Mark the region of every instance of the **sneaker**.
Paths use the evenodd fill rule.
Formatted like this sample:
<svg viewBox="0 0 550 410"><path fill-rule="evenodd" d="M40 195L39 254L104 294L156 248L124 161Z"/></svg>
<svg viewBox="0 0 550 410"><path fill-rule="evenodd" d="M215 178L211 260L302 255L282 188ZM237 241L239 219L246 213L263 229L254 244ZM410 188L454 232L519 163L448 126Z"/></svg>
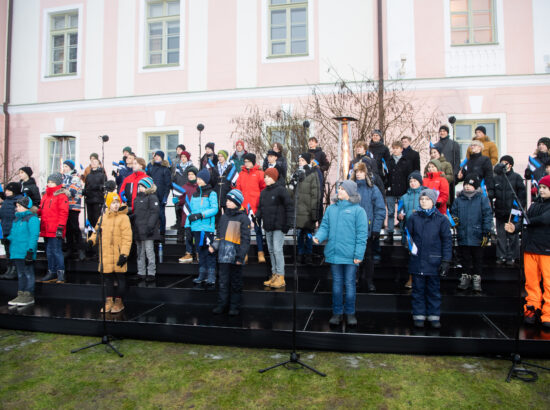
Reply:
<svg viewBox="0 0 550 410"><path fill-rule="evenodd" d="M477 292L481 292L482 291L481 284L481 276L479 275L474 275L472 276L473 286L473 291Z"/></svg>
<svg viewBox="0 0 550 410"><path fill-rule="evenodd" d="M276 289L285 287L286 286L285 282L284 277L283 275L275 275L276 277L273 281L269 286Z"/></svg>
<svg viewBox="0 0 550 410"><path fill-rule="evenodd" d="M526 306L526 308L524 312L524 323L530 325L534 325L536 321L536 314L535 310L533 306Z"/></svg>
<svg viewBox="0 0 550 410"><path fill-rule="evenodd" d="M48 271L45 277L41 279L40 283L41 282L44 283L53 283L57 281L57 274L52 272Z"/></svg>
<svg viewBox="0 0 550 410"><path fill-rule="evenodd" d="M17 302L17 306L25 306L30 305L35 303L35 301L33 295L29 292L27 291L22 293L21 299Z"/></svg>
<svg viewBox="0 0 550 410"><path fill-rule="evenodd" d="M181 263L192 263L193 261L193 257L190 253L186 253L185 255L178 259L178 262Z"/></svg>
<svg viewBox="0 0 550 410"><path fill-rule="evenodd" d="M498 265L502 265L505 264L506 260L507 259L502 258L498 258L496 261L497 266Z"/></svg>
<svg viewBox="0 0 550 410"><path fill-rule="evenodd" d="M515 264L515 260L507 260L506 263L507 266L514 266Z"/></svg>
<svg viewBox="0 0 550 410"><path fill-rule="evenodd" d="M229 313L228 311L229 316L237 316L241 313L240 312L238 308L230 308Z"/></svg>
<svg viewBox="0 0 550 410"><path fill-rule="evenodd" d="M215 282L205 282L205 286L207 290L215 290L216 284Z"/></svg>
<svg viewBox="0 0 550 410"><path fill-rule="evenodd" d="M333 314L329 322L330 325L340 325L342 321L343 315L341 314Z"/></svg>
<svg viewBox="0 0 550 410"><path fill-rule="evenodd" d="M145 278L145 282L155 282L156 278L156 276L154 275L146 275Z"/></svg>
<svg viewBox="0 0 550 410"><path fill-rule="evenodd" d="M384 244L393 244L394 240L394 236L393 232L388 232L385 239L383 241Z"/></svg>
<svg viewBox="0 0 550 410"><path fill-rule="evenodd" d="M414 326L417 328L424 328L424 320L414 320Z"/></svg>
<svg viewBox="0 0 550 410"><path fill-rule="evenodd" d="M434 320L429 322L431 327L435 329L439 329L441 328L441 324L439 320Z"/></svg>
<svg viewBox="0 0 550 410"><path fill-rule="evenodd" d="M463 290L467 290L470 286L471 282L471 278L472 279L470 275L463 273L461 276L459 286L458 284L458 289Z"/></svg>
<svg viewBox="0 0 550 410"><path fill-rule="evenodd" d="M123 303L121 298L116 298L113 306L111 310L111 313L115 314L121 312L125 307Z"/></svg>
<svg viewBox="0 0 550 410"><path fill-rule="evenodd" d="M263 282L264 286L269 287L271 284L275 279L277 275L278 274L273 273L270 278L269 280Z"/></svg>
<svg viewBox="0 0 550 410"><path fill-rule="evenodd" d="M357 324L357 320L355 315L353 314L349 314L347 315L346 316L346 322L348 326L356 326Z"/></svg>
<svg viewBox="0 0 550 410"><path fill-rule="evenodd" d="M18 291L17 296L13 299L8 302L8 305L13 306L18 306L18 304L21 299L23 293L22 291Z"/></svg>

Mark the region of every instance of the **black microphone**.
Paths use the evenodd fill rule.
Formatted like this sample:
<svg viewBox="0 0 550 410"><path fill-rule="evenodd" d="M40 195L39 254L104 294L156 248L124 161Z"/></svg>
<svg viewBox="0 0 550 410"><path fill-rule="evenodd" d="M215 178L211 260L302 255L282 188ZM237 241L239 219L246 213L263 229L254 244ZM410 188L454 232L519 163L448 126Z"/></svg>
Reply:
<svg viewBox="0 0 550 410"><path fill-rule="evenodd" d="M109 141L109 136L107 135L103 135L98 137L98 138L102 139L103 142L105 142Z"/></svg>

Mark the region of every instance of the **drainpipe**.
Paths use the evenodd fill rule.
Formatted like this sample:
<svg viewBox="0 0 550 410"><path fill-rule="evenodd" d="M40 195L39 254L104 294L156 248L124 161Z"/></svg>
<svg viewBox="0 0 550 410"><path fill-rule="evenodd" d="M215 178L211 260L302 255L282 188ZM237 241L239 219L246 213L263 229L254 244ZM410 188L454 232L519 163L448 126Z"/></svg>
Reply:
<svg viewBox="0 0 550 410"><path fill-rule="evenodd" d="M8 12L6 50L5 96L5 99L3 103L3 111L5 124L4 131L4 152L3 177L4 183L7 182L9 166L9 141L10 119L8 109L10 101L11 64L12 40L13 7L13 0L8 0Z"/></svg>
<svg viewBox="0 0 550 410"><path fill-rule="evenodd" d="M377 0L377 12L378 22L377 26L378 36L378 101L379 119L379 123L378 127L383 133L385 120L384 111L384 69L383 36L383 9L382 0Z"/></svg>

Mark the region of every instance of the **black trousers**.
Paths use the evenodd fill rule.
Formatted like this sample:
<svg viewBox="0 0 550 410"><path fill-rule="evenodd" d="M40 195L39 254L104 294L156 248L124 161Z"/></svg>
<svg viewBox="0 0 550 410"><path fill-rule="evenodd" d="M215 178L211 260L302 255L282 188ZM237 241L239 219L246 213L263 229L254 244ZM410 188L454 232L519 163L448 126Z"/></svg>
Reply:
<svg viewBox="0 0 550 410"><path fill-rule="evenodd" d="M218 305L225 307L230 306L230 309L240 309L243 285L242 276L242 265L222 263L219 263L219 282Z"/></svg>
<svg viewBox="0 0 550 410"><path fill-rule="evenodd" d="M10 245L10 241L7 239L1 239L1 243L3 244L5 249L6 259L7 263L6 264L8 268L10 266L14 263L11 261L10 254L10 249L9 251Z"/></svg>
<svg viewBox="0 0 550 410"><path fill-rule="evenodd" d="M87 217L88 221L90 222L91 226L95 228L96 225L99 219L101 213L102 205L101 203L86 203Z"/></svg>
<svg viewBox="0 0 550 410"><path fill-rule="evenodd" d="M182 215L183 209L181 206L175 205L176 224L177 230L177 240L179 241L183 241L185 237L185 229L182 225Z"/></svg>
<svg viewBox="0 0 550 410"><path fill-rule="evenodd" d="M82 233L79 226L79 221L80 211L76 211L70 210L69 212L66 229L66 240L68 249L75 251L82 249Z"/></svg>
<svg viewBox="0 0 550 410"><path fill-rule="evenodd" d="M484 249L480 246L459 246L462 261L461 262L465 273L469 274L480 275L482 274L482 269Z"/></svg>
<svg viewBox="0 0 550 410"><path fill-rule="evenodd" d="M125 273L108 273L104 275L106 290L106 297L110 297L115 298L119 297L120 298L124 297L126 293L126 280Z"/></svg>
<svg viewBox="0 0 550 410"><path fill-rule="evenodd" d="M359 284L362 285L373 280L374 274L374 269L373 250L374 244L370 236L367 241L367 244L363 260L360 266L359 280Z"/></svg>

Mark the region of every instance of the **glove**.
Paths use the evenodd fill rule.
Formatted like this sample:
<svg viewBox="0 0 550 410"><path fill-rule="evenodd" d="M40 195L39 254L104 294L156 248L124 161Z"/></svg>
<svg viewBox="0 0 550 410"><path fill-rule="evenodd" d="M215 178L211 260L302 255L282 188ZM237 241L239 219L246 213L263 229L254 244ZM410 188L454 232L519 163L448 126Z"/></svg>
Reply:
<svg viewBox="0 0 550 410"><path fill-rule="evenodd" d="M441 277L445 277L448 273L450 268L450 262L448 261L442 261L439 267L439 271L438 269L439 274Z"/></svg>
<svg viewBox="0 0 550 410"><path fill-rule="evenodd" d="M490 239L490 233L485 233L482 238L481 247L487 247L489 243Z"/></svg>
<svg viewBox="0 0 550 410"><path fill-rule="evenodd" d="M203 219L203 217L201 213L196 213L189 215L188 219L190 221L188 222L193 222L199 220L199 219Z"/></svg>
<svg viewBox="0 0 550 410"><path fill-rule="evenodd" d="M456 226L457 225L458 227L459 223L459 219L456 215L454 218L453 216L453 220Z"/></svg>
<svg viewBox="0 0 550 410"><path fill-rule="evenodd" d="M379 240L380 236L380 232L372 232L371 237L372 242L377 242L375 241Z"/></svg>
<svg viewBox="0 0 550 410"><path fill-rule="evenodd" d="M112 171L112 176L116 178L117 176L117 172L116 171Z"/></svg>
<svg viewBox="0 0 550 410"><path fill-rule="evenodd" d="M121 254L118 260L117 265L117 266L122 267L126 264L128 259L126 255L122 254Z"/></svg>
<svg viewBox="0 0 550 410"><path fill-rule="evenodd" d="M59 226L56 231L56 238L58 239L62 239L63 237L63 227L61 226Z"/></svg>
<svg viewBox="0 0 550 410"><path fill-rule="evenodd" d="M27 265L31 265L34 261L34 252L32 250L28 250L25 259L25 264Z"/></svg>
<svg viewBox="0 0 550 410"><path fill-rule="evenodd" d="M177 205L179 202L179 198L177 197L173 197L172 199L172 203L175 205Z"/></svg>

